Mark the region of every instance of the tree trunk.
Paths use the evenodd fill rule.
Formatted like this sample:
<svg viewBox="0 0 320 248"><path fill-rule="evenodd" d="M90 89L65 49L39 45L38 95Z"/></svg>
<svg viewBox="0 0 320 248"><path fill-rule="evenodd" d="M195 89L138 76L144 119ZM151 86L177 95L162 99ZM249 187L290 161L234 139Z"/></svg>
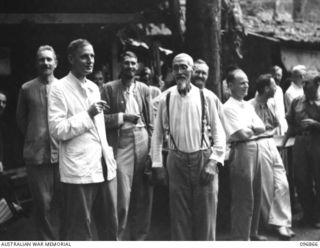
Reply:
<svg viewBox="0 0 320 248"><path fill-rule="evenodd" d="M221 2L222 0L187 0L186 7L186 35L185 44L186 50L195 60L200 58L206 61L210 67L209 78L207 82L207 88L211 89L219 98L221 97L220 60L220 48L221 44L220 35Z"/></svg>

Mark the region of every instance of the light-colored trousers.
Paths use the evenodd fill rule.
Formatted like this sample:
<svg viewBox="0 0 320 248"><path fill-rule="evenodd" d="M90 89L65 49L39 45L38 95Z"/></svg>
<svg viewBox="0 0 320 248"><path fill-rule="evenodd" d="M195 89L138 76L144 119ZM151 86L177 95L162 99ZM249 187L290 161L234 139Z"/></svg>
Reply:
<svg viewBox="0 0 320 248"><path fill-rule="evenodd" d="M256 235L258 232L259 221L261 206L261 171L260 140L256 141L252 141L233 145L230 152L230 172L231 194L231 228L232 238L235 240L241 240L248 241L251 235Z"/></svg>
<svg viewBox="0 0 320 248"><path fill-rule="evenodd" d="M275 143L273 139L269 138L260 140L260 155L262 159L261 161L262 179L262 197L261 212L263 220L267 223L272 225L281 226L285 226L290 227L292 219L289 186L285 168L284 167L282 160Z"/></svg>
<svg viewBox="0 0 320 248"><path fill-rule="evenodd" d="M116 156L117 166L118 194L118 210L119 230L118 235L120 240L146 240L149 231L151 220L153 193L153 187L148 182L145 177L144 172L146 166L145 161L148 154L148 134L145 128L137 128L129 130L120 130L120 138Z"/></svg>

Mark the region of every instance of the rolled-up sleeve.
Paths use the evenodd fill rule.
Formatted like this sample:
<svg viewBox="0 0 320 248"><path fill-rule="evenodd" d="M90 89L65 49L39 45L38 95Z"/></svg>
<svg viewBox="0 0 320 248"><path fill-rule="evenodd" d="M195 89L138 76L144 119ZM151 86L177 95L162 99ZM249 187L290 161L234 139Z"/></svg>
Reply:
<svg viewBox="0 0 320 248"><path fill-rule="evenodd" d="M48 115L49 127L50 133L55 139L65 141L71 139L80 135L84 133L93 128L94 128L94 124L87 111L83 111L76 114L72 116L68 116L68 107L67 102L64 95L59 86L60 81L52 85L49 95L48 102Z"/></svg>

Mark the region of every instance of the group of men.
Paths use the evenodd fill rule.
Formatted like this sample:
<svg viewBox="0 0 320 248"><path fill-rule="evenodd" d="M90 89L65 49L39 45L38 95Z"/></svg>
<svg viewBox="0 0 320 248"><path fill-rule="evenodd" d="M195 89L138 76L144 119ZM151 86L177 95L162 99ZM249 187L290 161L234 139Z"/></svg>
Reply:
<svg viewBox="0 0 320 248"><path fill-rule="evenodd" d="M35 208L38 238L46 240L93 240L92 219L96 226L99 240L146 240L150 227L153 196L153 187L145 173L151 164L154 181L169 181L171 235L173 240L215 240L216 221L218 197L218 164L224 164L227 142L231 147L229 160L232 197L231 208L232 236L234 240L265 240L258 234L259 218L261 213L283 238L290 239L294 234L291 229L291 214L289 188L283 163L272 136L285 123L284 115L278 116L277 104L268 101L277 93L276 76L263 75L257 79L258 92L253 102L244 101L249 84L246 74L238 68L229 72L227 82L231 92L231 98L223 105L215 94L204 87L208 78L209 66L202 60L195 61L187 54L183 53L173 57L172 72L176 85L151 97L152 91L148 85L136 80L139 58L133 53L128 51L122 54L120 78L98 86L86 78L93 71L95 54L93 47L87 40L79 39L71 42L68 47L68 59L71 67L68 75L58 81L54 76L57 60L54 49L47 45L39 47L37 53L38 77L22 85L17 106L17 123L25 138L23 153L27 171L29 185ZM168 156L165 164L162 155L164 139L168 141Z"/></svg>

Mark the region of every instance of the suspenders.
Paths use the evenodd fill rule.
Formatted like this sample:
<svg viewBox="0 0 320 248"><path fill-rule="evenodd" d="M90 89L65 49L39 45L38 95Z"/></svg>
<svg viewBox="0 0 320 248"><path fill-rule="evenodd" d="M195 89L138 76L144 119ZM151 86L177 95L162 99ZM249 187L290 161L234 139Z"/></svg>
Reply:
<svg viewBox="0 0 320 248"><path fill-rule="evenodd" d="M201 149L203 146L204 141L208 147L207 141L206 143L204 132L205 130L205 100L203 90L200 89L201 108L202 113L201 116ZM168 116L168 129L169 135L175 149L175 150L179 151L179 150L171 133L170 126L170 100L171 92L168 92L168 94L166 96L167 118Z"/></svg>

